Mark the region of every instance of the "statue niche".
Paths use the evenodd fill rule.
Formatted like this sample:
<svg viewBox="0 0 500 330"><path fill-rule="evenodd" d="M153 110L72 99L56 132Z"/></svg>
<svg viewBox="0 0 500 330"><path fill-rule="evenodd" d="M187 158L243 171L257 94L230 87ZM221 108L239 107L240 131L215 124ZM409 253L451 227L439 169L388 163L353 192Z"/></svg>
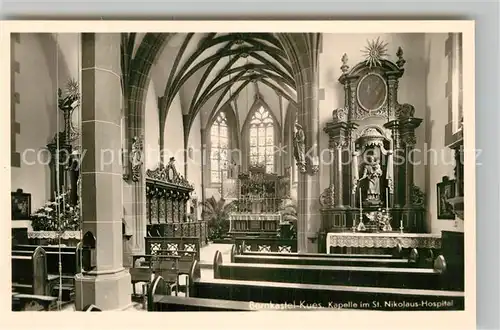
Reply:
<svg viewBox="0 0 500 330"><path fill-rule="evenodd" d="M392 173L390 169L387 165L392 162L391 142L390 138L386 137L381 128L369 127L363 131L361 135L355 142L355 149L353 153L354 162L353 166L356 166L353 172L353 184L354 182L353 192L358 194L357 200L363 201L363 206L367 207L374 206L379 207L381 206L388 207L389 182L392 182Z"/></svg>

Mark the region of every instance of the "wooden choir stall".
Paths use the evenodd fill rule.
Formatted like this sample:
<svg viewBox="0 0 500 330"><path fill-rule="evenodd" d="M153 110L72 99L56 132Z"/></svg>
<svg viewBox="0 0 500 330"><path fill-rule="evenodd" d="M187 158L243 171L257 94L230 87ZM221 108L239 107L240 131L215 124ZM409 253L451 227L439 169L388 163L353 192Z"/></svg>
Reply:
<svg viewBox="0 0 500 330"><path fill-rule="evenodd" d="M147 218L146 254L153 254L158 250L164 249L177 250L181 250L187 247L198 251L197 256L199 259L199 248L207 244L207 237L206 222L191 218L196 216L188 212L187 207L188 201L193 191L193 186L181 175L177 171L175 165L175 160L173 156L165 166L162 162L155 170L146 170Z"/></svg>

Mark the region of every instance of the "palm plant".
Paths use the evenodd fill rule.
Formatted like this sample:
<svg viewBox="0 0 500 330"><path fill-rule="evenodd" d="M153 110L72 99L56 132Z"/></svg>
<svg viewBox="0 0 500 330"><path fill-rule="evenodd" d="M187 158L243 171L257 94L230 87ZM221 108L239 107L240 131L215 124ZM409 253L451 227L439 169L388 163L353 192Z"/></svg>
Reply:
<svg viewBox="0 0 500 330"><path fill-rule="evenodd" d="M204 219L208 222L208 240L220 239L224 238L227 234L229 230L229 214L234 210L235 204L232 202L226 204L226 200L222 198L217 201L213 196L200 203L203 207L203 211L202 215Z"/></svg>

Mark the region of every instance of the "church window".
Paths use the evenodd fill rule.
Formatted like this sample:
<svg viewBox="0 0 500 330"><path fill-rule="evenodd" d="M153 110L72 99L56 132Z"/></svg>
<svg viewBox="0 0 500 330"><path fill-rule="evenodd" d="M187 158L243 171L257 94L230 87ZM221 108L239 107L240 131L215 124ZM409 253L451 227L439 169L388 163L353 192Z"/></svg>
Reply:
<svg viewBox="0 0 500 330"><path fill-rule="evenodd" d="M221 183L221 177L226 169L228 160L229 144L229 128L225 112L220 112L211 126L210 137L210 144L211 148L210 157L211 183Z"/></svg>
<svg viewBox="0 0 500 330"><path fill-rule="evenodd" d="M249 161L251 166L264 166L267 173L273 173L275 164L275 143L274 139L275 129L275 124L272 116L270 112L261 106L260 108L255 111L250 121L249 132L250 141L249 154Z"/></svg>

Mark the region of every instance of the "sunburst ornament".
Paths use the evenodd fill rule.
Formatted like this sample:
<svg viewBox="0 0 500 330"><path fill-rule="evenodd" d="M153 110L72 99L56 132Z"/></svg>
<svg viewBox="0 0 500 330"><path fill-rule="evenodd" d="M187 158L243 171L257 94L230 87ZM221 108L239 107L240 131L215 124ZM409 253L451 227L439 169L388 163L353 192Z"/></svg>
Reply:
<svg viewBox="0 0 500 330"><path fill-rule="evenodd" d="M388 56L387 51L387 47L388 43L383 43L385 42L381 41L379 36L376 40L368 41L368 45L366 46L364 50L361 50L362 53L364 53L366 65L367 63L371 69L372 65L373 66L381 65L381 60Z"/></svg>
<svg viewBox="0 0 500 330"><path fill-rule="evenodd" d="M79 98L79 86L78 82L74 79L70 79L67 84L66 89L66 94L69 96L76 97L74 98Z"/></svg>

